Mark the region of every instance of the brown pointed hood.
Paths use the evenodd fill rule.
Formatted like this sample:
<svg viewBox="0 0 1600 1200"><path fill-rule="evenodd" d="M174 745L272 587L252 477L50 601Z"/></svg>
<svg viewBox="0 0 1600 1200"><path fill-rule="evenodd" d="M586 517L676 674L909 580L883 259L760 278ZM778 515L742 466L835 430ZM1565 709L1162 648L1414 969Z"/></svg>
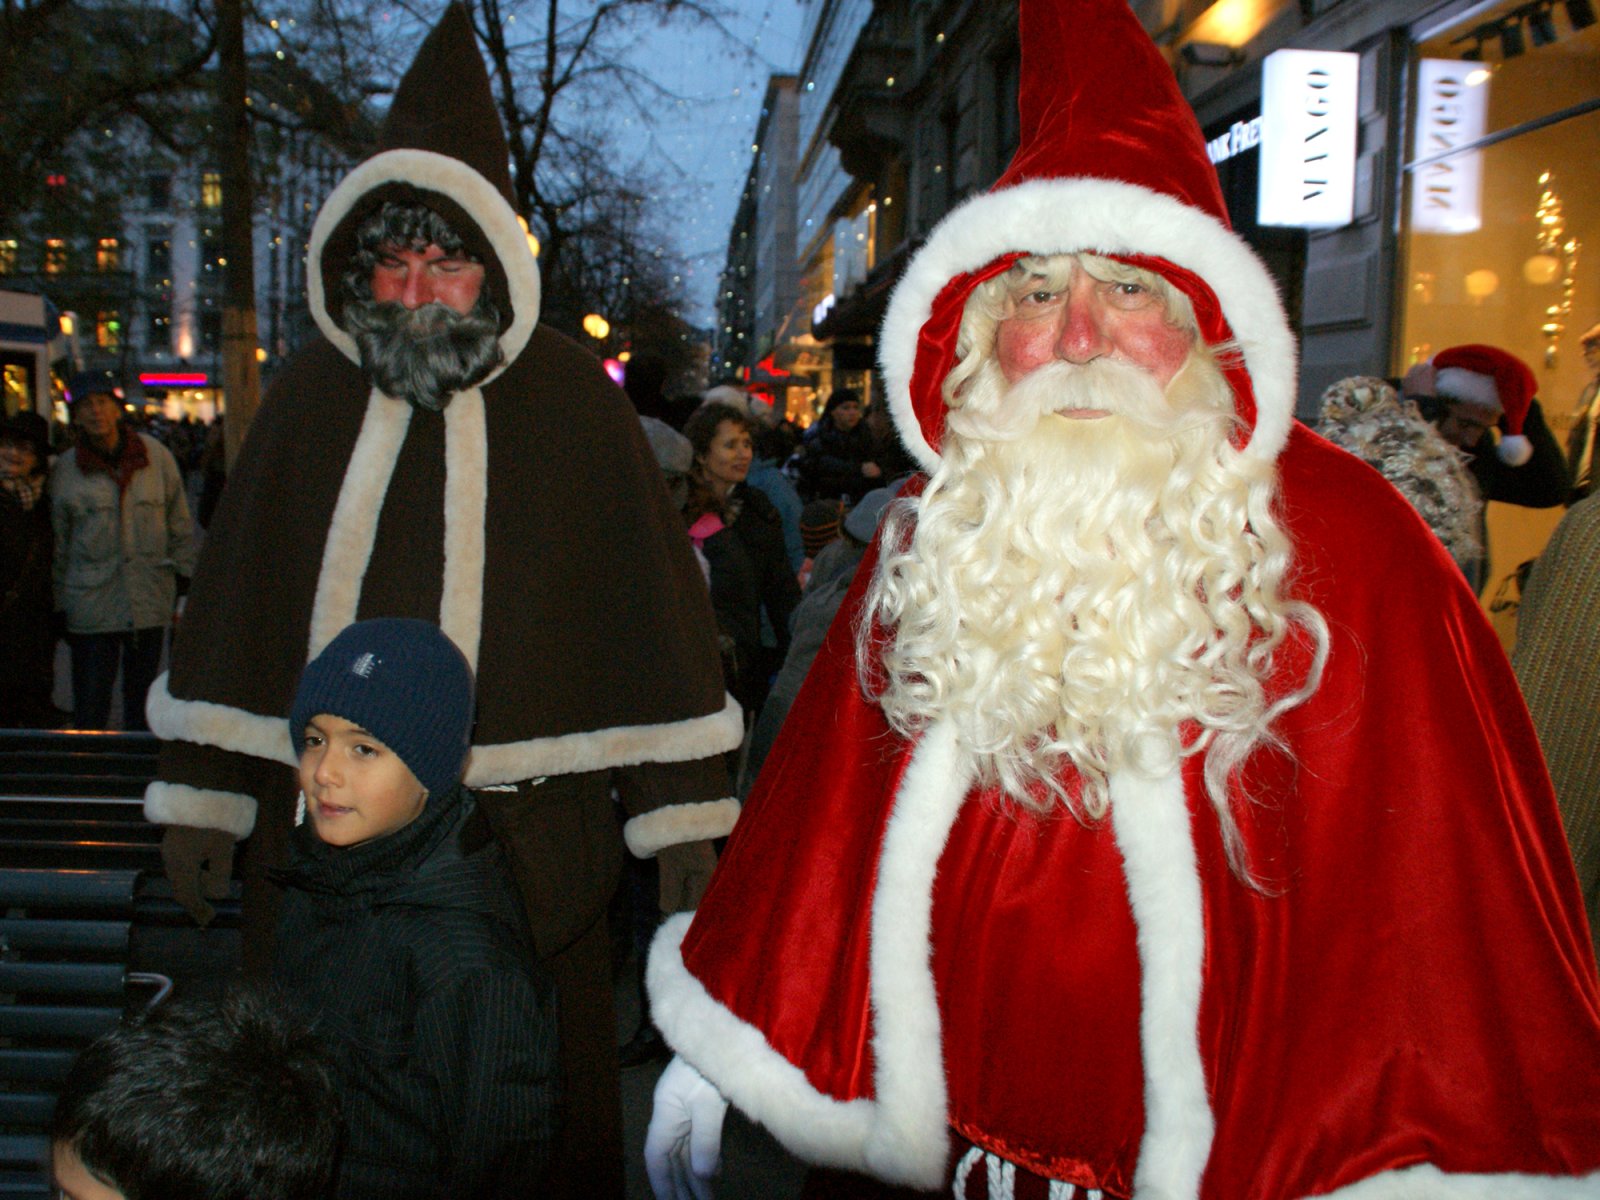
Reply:
<svg viewBox="0 0 1600 1200"><path fill-rule="evenodd" d="M353 170L328 197L314 226L308 250L307 286L312 313L323 333L352 361L358 360L354 343L342 327L342 276L355 246L355 229L378 205L391 200L420 200L445 217L486 265L485 287L501 312L501 342L507 365L521 352L538 319L540 291L539 271L514 208L507 141L494 102L492 89L465 6L453 3L419 49L416 58L397 89L379 137L379 152Z"/></svg>

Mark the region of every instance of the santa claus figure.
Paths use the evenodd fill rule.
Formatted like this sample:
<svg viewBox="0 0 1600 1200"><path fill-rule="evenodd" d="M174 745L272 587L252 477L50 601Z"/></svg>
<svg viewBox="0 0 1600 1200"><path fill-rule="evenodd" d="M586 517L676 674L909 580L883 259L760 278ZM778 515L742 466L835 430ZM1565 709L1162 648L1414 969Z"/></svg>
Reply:
<svg viewBox="0 0 1600 1200"><path fill-rule="evenodd" d="M961 1197L1277 1200L1305 1197L1571 1197L1600 1194L1600 990L1570 864L1536 741L1504 657L1463 579L1412 508L1370 468L1294 422L1295 350L1271 279L1229 224L1199 131L1167 68L1121 0L1023 0L1022 149L995 189L951 213L911 262L888 309L880 352L900 433L926 471L895 504L773 750L699 910L662 928L649 966L654 1015L678 1057L662 1077L646 1152L658 1196L704 1195L730 1100L808 1161Z"/></svg>

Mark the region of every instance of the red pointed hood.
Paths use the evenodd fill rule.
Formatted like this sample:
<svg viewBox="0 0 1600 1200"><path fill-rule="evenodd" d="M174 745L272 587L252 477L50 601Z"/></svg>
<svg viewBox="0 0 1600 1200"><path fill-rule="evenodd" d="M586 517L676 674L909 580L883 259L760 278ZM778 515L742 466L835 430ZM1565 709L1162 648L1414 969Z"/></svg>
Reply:
<svg viewBox="0 0 1600 1200"><path fill-rule="evenodd" d="M939 387L953 364L962 308L975 285L1003 271L1019 256L1089 251L1156 270L1189 296L1206 343L1237 341L1243 365L1229 373L1252 455L1275 457L1287 438L1295 403L1295 350L1275 285L1253 251L1233 232L1198 124L1167 65L1124 0L1021 0L1020 146L1008 168L991 190L951 211L912 259L888 306L879 351L896 422L906 446L930 469L937 464L946 410Z"/></svg>

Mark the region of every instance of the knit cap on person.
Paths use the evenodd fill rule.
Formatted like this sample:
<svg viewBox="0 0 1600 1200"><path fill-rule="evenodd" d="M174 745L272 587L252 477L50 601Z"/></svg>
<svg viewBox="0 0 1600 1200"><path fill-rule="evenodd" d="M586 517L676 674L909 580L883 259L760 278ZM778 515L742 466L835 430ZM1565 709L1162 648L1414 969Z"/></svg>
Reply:
<svg viewBox="0 0 1600 1200"><path fill-rule="evenodd" d="M419 619L383 618L357 622L343 629L304 670L290 713L291 734L296 754L303 753L307 722L321 714L339 717L365 729L401 759L430 795L442 795L461 781L470 744L475 690L471 669L463 654L437 626Z"/></svg>
<svg viewBox="0 0 1600 1200"><path fill-rule="evenodd" d="M806 504L802 510L799 525L805 556L812 559L822 549L839 536L844 507L841 501L834 499L817 499Z"/></svg>

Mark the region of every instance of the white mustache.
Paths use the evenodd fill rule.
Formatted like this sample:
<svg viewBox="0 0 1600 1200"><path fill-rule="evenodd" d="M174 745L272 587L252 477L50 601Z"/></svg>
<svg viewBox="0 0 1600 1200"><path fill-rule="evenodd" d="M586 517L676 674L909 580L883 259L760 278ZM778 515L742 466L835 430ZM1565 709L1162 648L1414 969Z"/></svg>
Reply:
<svg viewBox="0 0 1600 1200"><path fill-rule="evenodd" d="M947 419L951 428L961 436L996 441L1016 441L1031 434L1043 416L1070 409L1092 409L1164 429L1171 427L1175 416L1159 383L1149 372L1133 364L1102 358L1081 365L1055 360L1033 370L1009 386L993 360L986 364L973 379L959 408L952 409Z"/></svg>

